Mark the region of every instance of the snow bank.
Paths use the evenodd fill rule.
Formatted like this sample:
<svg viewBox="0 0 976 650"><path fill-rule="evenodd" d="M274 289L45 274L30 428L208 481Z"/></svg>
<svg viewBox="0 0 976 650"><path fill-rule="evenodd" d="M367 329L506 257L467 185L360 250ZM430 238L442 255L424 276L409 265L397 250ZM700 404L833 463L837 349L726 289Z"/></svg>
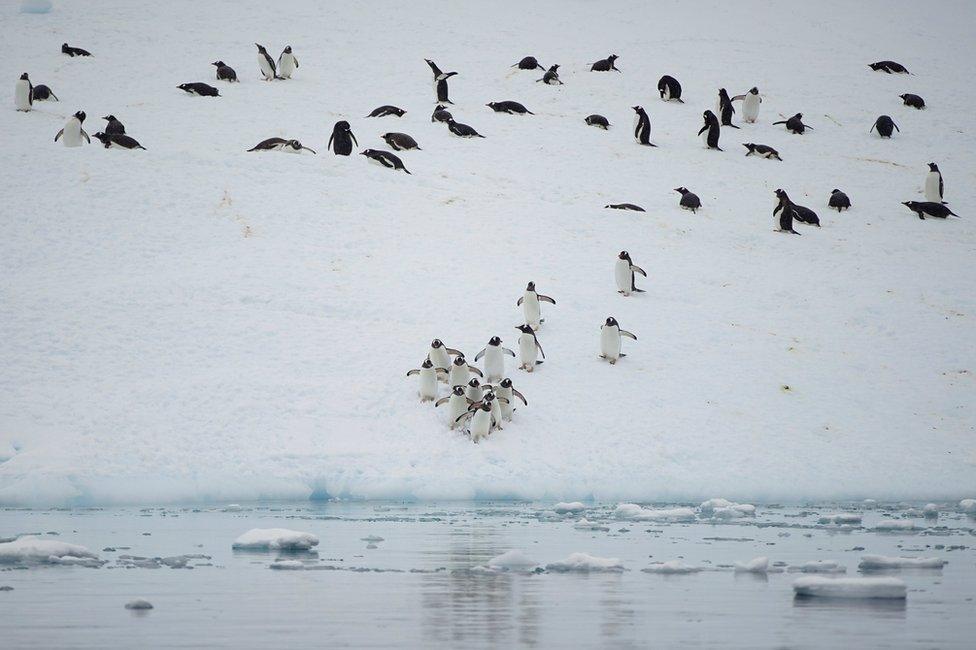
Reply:
<svg viewBox="0 0 976 650"><path fill-rule="evenodd" d="M769 564L769 559L765 556L759 556L747 562L735 562L735 572L764 574L768 572Z"/></svg>
<svg viewBox="0 0 976 650"><path fill-rule="evenodd" d="M938 558L925 558L893 557L877 555L864 555L858 566L862 571L893 569L915 568L922 569L941 569L948 561Z"/></svg>
<svg viewBox="0 0 976 650"><path fill-rule="evenodd" d="M960 511L967 513L976 513L976 499L967 498L961 500L958 505Z"/></svg>
<svg viewBox="0 0 976 650"><path fill-rule="evenodd" d="M553 509L557 514L578 513L584 511L587 507L581 502L576 501L574 502L561 502L554 505Z"/></svg>
<svg viewBox="0 0 976 650"><path fill-rule="evenodd" d="M910 520L890 520L880 522L875 525L874 530L881 532L911 531L915 529L915 523Z"/></svg>
<svg viewBox="0 0 976 650"><path fill-rule="evenodd" d="M797 578L792 585L796 596L809 597L868 599L905 599L907 595L907 589L905 583L900 579L888 577L868 578L863 577L855 578L829 578L814 576Z"/></svg>
<svg viewBox="0 0 976 650"><path fill-rule="evenodd" d="M654 563L645 568L641 569L642 572L649 573L675 575L695 573L702 571L702 567L686 564L679 560L671 560L673 561L660 562Z"/></svg>
<svg viewBox="0 0 976 650"><path fill-rule="evenodd" d="M605 558L594 556L581 552L571 554L563 560L557 562L546 564L545 569L552 572L622 572L624 568L621 562L618 558Z"/></svg>
<svg viewBox="0 0 976 650"><path fill-rule="evenodd" d="M838 513L820 517L817 522L820 524L860 524L862 521L862 515L857 513Z"/></svg>
<svg viewBox="0 0 976 650"><path fill-rule="evenodd" d="M815 573L846 573L846 567L833 560L816 560L797 565L790 565L787 570L790 572Z"/></svg>
<svg viewBox="0 0 976 650"><path fill-rule="evenodd" d="M614 512L614 518L622 520L668 522L693 522L697 518L693 509L684 507L665 509L646 509L636 504L626 503L618 505Z"/></svg>
<svg viewBox="0 0 976 650"><path fill-rule="evenodd" d="M489 560L488 567L498 570L528 571L539 565L539 564L527 556L522 551L516 550L510 550Z"/></svg>
<svg viewBox="0 0 976 650"><path fill-rule="evenodd" d="M98 555L83 546L31 536L23 536L13 541L0 544L0 563L32 563L91 564L91 560L98 562Z"/></svg>
<svg viewBox="0 0 976 650"><path fill-rule="evenodd" d="M259 529L255 528L244 533L234 541L232 548L236 550L275 550L306 551L319 544L318 537L310 533L280 528L266 529Z"/></svg>

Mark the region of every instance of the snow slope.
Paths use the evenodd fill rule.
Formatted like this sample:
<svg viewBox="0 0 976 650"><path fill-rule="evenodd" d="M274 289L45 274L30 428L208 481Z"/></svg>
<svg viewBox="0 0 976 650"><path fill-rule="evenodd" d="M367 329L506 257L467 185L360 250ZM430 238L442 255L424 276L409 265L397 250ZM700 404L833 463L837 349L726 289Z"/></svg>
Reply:
<svg viewBox="0 0 976 650"><path fill-rule="evenodd" d="M447 498L500 497L621 500L884 498L956 499L976 493L973 252L976 247L976 141L971 123L972 4L946 1L936 13L910 2L805 6L751 1L730 4L553 2L344 4L227 2L133 3L107 0L56 3L48 15L18 13L17 1L1 6L0 77L12 85L24 70L62 99L18 114L9 95L0 116L3 205L0 244L0 460L0 504L70 504L325 496ZM516 302L528 279L556 300L539 335L548 361L533 374L509 370L529 402L510 425L479 446L448 430L445 413L420 403L405 371L418 366L435 336L473 356L494 333L515 348ZM757 84L765 96L758 124L722 132L723 153L705 150L695 134L720 85L736 95ZM423 150L401 154L411 176L324 151L332 123L349 119L361 147L385 148L379 134L398 130L415 136ZM108 151L94 145L70 150L52 142L67 114L87 110L89 134L112 112L149 151ZM454 116L487 136L470 142L429 121L433 95L425 56L460 74L451 80ZM964 219L919 221L899 203L916 199L929 161L940 163L951 207ZM802 237L773 233L773 191L780 187L821 214L822 230L801 226ZM290 82L259 83L254 41L276 54L291 43L302 65ZM609 314L639 337L616 367L597 359L599 326ZM625 299L614 292L612 263L623 248L647 271L646 293ZM564 87L548 87L509 66L528 53L561 66ZM271 135L298 138L319 156L244 152ZM649 110L656 149L636 146L628 129L637 103ZM681 80L686 105L658 100L655 82L664 73ZM867 132L878 114L890 114L902 130L889 142ZM221 98L187 97L175 85L195 80L219 85ZM890 57L906 65L915 76L873 74L865 64ZM797 137L770 123L798 112L816 130ZM827 213L826 198L835 186L847 192L855 208L841 215ZM785 162L745 158L742 141L778 148ZM522 101L536 116L494 115L486 101ZM698 193L705 206L696 216L678 209L676 186ZM237 70L242 84L216 84L210 62L220 58ZM590 74L588 64L613 52L622 73ZM386 102L406 108L404 118L362 119ZM93 51L91 59L69 59L58 52L62 41ZM903 92L922 94L930 108L920 113L900 104ZM607 133L582 124L595 111L611 119ZM601 209L616 202L638 202L646 214ZM770 51L769 40L794 46Z"/></svg>

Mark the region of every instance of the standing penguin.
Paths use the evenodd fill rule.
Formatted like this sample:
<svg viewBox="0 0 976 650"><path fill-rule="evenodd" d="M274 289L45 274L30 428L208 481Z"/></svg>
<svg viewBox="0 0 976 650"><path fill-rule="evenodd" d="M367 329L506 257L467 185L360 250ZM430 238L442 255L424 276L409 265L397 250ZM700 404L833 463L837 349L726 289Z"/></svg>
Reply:
<svg viewBox="0 0 976 650"><path fill-rule="evenodd" d="M890 138L894 130L901 131L893 121L891 117L887 115L880 115L877 119L869 132L876 130L881 138Z"/></svg>
<svg viewBox="0 0 976 650"><path fill-rule="evenodd" d="M792 202L785 191L781 189L777 189L774 193L779 201L773 211L774 217L781 212L779 216L779 232L788 233L799 235L793 228L794 206Z"/></svg>
<svg viewBox="0 0 976 650"><path fill-rule="evenodd" d="M803 134L807 128L808 129L813 130L813 128L804 124L802 120L804 114L798 113L786 120L774 122L773 125L784 124L787 130L795 134Z"/></svg>
<svg viewBox="0 0 976 650"><path fill-rule="evenodd" d="M268 81L279 78L277 72L276 66L274 61L265 48L265 47L259 44L255 43L258 50L257 58L260 70L264 80Z"/></svg>
<svg viewBox="0 0 976 650"><path fill-rule="evenodd" d="M613 316L606 318L605 324L601 328L601 352L600 357L609 361L610 365L615 365L618 359L625 356L621 351L621 337L625 336L636 341L637 337L633 333L621 329Z"/></svg>
<svg viewBox="0 0 976 650"><path fill-rule="evenodd" d="M704 124L697 134L701 137L707 148L723 151L719 146L720 126L718 119L712 111L706 110L703 114Z"/></svg>
<svg viewBox="0 0 976 650"><path fill-rule="evenodd" d="M451 356L464 356L459 350L446 347L440 339L434 339L431 343L428 352L428 358L430 358L436 367L446 368L450 368L451 364Z"/></svg>
<svg viewBox="0 0 976 650"><path fill-rule="evenodd" d="M468 404L465 392L465 385L456 385L452 387L452 391L450 395L440 399L435 402L435 407L439 407L443 404L447 403L449 407L449 420L450 428L453 429L458 425L458 421L468 410Z"/></svg>
<svg viewBox="0 0 976 650"><path fill-rule="evenodd" d="M733 100L743 100L742 113L742 118L744 122L751 123L755 123L758 118L759 110L762 100L757 87L753 87L745 95L736 96Z"/></svg>
<svg viewBox="0 0 976 650"><path fill-rule="evenodd" d="M471 403L481 401L485 390L482 387L478 378L471 378L468 383L465 393L466 399Z"/></svg>
<svg viewBox="0 0 976 650"><path fill-rule="evenodd" d="M63 138L63 144L67 147L76 147L81 145L83 139L90 144L91 141L89 136L82 127L86 115L84 111L78 111L73 116L69 117L64 127L58 133L55 138L55 142Z"/></svg>
<svg viewBox="0 0 976 650"><path fill-rule="evenodd" d="M554 305L557 303L551 297L539 294L536 291L534 281L529 281L523 295L517 302L517 306L522 306L526 324L530 326L532 330L538 330L544 320L541 317L541 301L548 302Z"/></svg>
<svg viewBox="0 0 976 650"><path fill-rule="evenodd" d="M27 72L24 72L15 84L15 105L17 111L28 112L32 109L34 89Z"/></svg>
<svg viewBox="0 0 976 650"><path fill-rule="evenodd" d="M333 131L328 142L327 148L332 149L335 155L350 156L354 142L358 148L358 142L351 130L350 124L347 121L343 120L335 123Z"/></svg>
<svg viewBox="0 0 976 650"><path fill-rule="evenodd" d="M634 136L638 143L642 145L655 147L657 146L649 141L651 127L648 115L642 106L632 106L635 112L634 123Z"/></svg>
<svg viewBox="0 0 976 650"><path fill-rule="evenodd" d="M511 378L504 378L495 389L495 393L498 398L506 400L501 403L501 410L502 418L507 421L511 421L513 417L514 407L514 397L519 398L527 407L527 401L523 394L514 388Z"/></svg>
<svg viewBox="0 0 976 650"><path fill-rule="evenodd" d="M484 371L486 380L491 383L501 380L505 374L505 370L504 355L508 355L514 358L517 356L514 351L503 346L501 339L497 336L492 336L486 347L481 350L475 357L475 362L477 362L483 357L485 358Z"/></svg>
<svg viewBox="0 0 976 650"><path fill-rule="evenodd" d="M452 363L450 368L449 385L467 385L471 374L476 374L480 377L483 377L481 370L467 363L463 355L458 355Z"/></svg>
<svg viewBox="0 0 976 650"><path fill-rule="evenodd" d="M820 221L818 215L811 209L794 203L789 198L784 190L778 189L774 192L778 199L778 203L773 213L775 215L780 210L786 211L788 208L791 212L791 220L795 220L804 223L820 227Z"/></svg>
<svg viewBox="0 0 976 650"><path fill-rule="evenodd" d="M519 369L523 369L531 373L536 365L540 365L544 362L538 359L537 350L544 360L546 358L543 350L532 327L527 324L515 327L521 332L519 339Z"/></svg>
<svg viewBox="0 0 976 650"><path fill-rule="evenodd" d="M485 401L474 413L471 417L471 421L469 427L470 435L473 442L477 443L482 439L488 437L496 423L491 413L491 405ZM464 418L464 416L458 419Z"/></svg>
<svg viewBox="0 0 976 650"><path fill-rule="evenodd" d="M108 122L104 130L104 133L112 135L125 134L125 127L115 116L111 114L102 118Z"/></svg>
<svg viewBox="0 0 976 650"><path fill-rule="evenodd" d="M717 112L720 116L720 126L729 126L733 128L740 128L731 122L732 116L735 112L732 102L725 88L720 88L717 103Z"/></svg>
<svg viewBox="0 0 976 650"><path fill-rule="evenodd" d="M840 212L851 207L851 203L849 197L843 192L838 189L833 189L828 200L828 207L836 209Z"/></svg>
<svg viewBox="0 0 976 650"><path fill-rule="evenodd" d="M927 202L944 203L944 185L943 178L937 164L933 162L928 164L930 170L926 175L924 186L924 194Z"/></svg>
<svg viewBox="0 0 976 650"><path fill-rule="evenodd" d="M694 214L701 206L701 202L699 197L684 187L680 187L673 190L681 194L681 199L678 201L681 208L692 211Z"/></svg>
<svg viewBox="0 0 976 650"><path fill-rule="evenodd" d="M438 103L442 103L453 104L449 99L449 91L447 79L458 74L457 72L451 72L443 73L440 69L431 59L425 59L432 71L434 80L433 83Z"/></svg>
<svg viewBox="0 0 976 650"><path fill-rule="evenodd" d="M292 48L289 44L284 49L280 55L278 61L278 74L281 79L290 79L294 72L299 66L298 59L293 55Z"/></svg>
<svg viewBox="0 0 976 650"><path fill-rule="evenodd" d="M625 296L629 296L633 292L644 292L644 290L637 288L635 282L635 275L640 274L646 278L647 274L642 268L634 264L628 252L621 250L615 263L614 274L618 292Z"/></svg>
<svg viewBox="0 0 976 650"><path fill-rule="evenodd" d="M502 409L502 405L510 401L506 398L499 397L489 385L482 399L484 402L489 404L491 408L491 414L494 421L495 428L499 430L503 429L502 424L503 414Z"/></svg>
<svg viewBox="0 0 976 650"><path fill-rule="evenodd" d="M554 64L544 74L543 78L536 80L538 82L542 82L548 85L563 85L563 82L559 78L558 72L559 64Z"/></svg>
<svg viewBox="0 0 976 650"><path fill-rule="evenodd" d="M681 97L682 88L680 84L675 78L668 75L664 75L659 79L657 86L662 100L667 101L676 101L680 103L684 103Z"/></svg>
<svg viewBox="0 0 976 650"><path fill-rule="evenodd" d="M591 71L615 71L620 72L620 70L615 67L615 61L619 58L618 55L613 54L604 59L593 63L591 67Z"/></svg>
<svg viewBox="0 0 976 650"><path fill-rule="evenodd" d="M437 400L437 385L438 375L447 375L447 370L439 367L435 368L430 358L424 360L420 369L413 369L408 372L406 376L419 375L419 394L422 402Z"/></svg>

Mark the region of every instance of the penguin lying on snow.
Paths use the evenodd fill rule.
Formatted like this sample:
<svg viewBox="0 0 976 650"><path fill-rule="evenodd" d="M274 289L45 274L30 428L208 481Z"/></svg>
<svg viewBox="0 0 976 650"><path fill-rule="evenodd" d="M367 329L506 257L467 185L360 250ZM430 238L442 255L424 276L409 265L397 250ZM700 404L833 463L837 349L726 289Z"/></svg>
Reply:
<svg viewBox="0 0 976 650"><path fill-rule="evenodd" d="M906 93L898 96L903 99L904 106L909 106L921 110L926 108L925 102L923 98L917 95L909 93Z"/></svg>
<svg viewBox="0 0 976 650"><path fill-rule="evenodd" d="M893 133L893 129L900 132L899 128L893 121L891 117L886 115L880 115L877 119L869 132L876 130L881 138L890 138Z"/></svg>
<svg viewBox="0 0 976 650"><path fill-rule="evenodd" d="M558 72L559 64L554 64L544 74L543 78L536 80L538 82L542 82L548 85L562 85L563 83L559 78Z"/></svg>
<svg viewBox="0 0 976 650"><path fill-rule="evenodd" d="M902 74L910 74L904 66L894 61L880 61L868 65L873 71L882 71L889 74L895 73Z"/></svg>
<svg viewBox="0 0 976 650"><path fill-rule="evenodd" d="M619 204L609 204L605 206L605 209L614 209L643 212L647 211L645 209L637 205L629 203L623 203Z"/></svg>
<svg viewBox="0 0 976 650"><path fill-rule="evenodd" d="M349 156L351 153L354 142L358 148L358 142L351 130L350 124L347 121L343 120L338 122L334 125L333 132L328 142L327 147L333 151L335 155Z"/></svg>
<svg viewBox="0 0 976 650"><path fill-rule="evenodd" d="M748 150L746 156L755 155L768 159L771 158L781 161L783 160L775 149L767 145L751 143L745 143L743 144Z"/></svg>
<svg viewBox="0 0 976 650"><path fill-rule="evenodd" d="M210 64L216 67L216 77L218 80L222 80L230 82L237 82L239 81L237 77L236 72L222 61L218 60Z"/></svg>
<svg viewBox="0 0 976 650"><path fill-rule="evenodd" d="M807 129L813 130L813 128L801 122L803 117L802 113L798 113L786 120L774 122L773 125L785 124L785 128L789 131L795 134L803 134L806 128Z"/></svg>
<svg viewBox="0 0 976 650"><path fill-rule="evenodd" d="M615 67L615 61L619 58L618 55L613 54L604 59L600 60L592 64L591 71L615 71L620 72L620 70Z"/></svg>
<svg viewBox="0 0 976 650"><path fill-rule="evenodd" d="M435 108L432 114L431 121L432 123L437 122L448 122L452 119L452 114L447 110L445 106L438 104Z"/></svg>
<svg viewBox="0 0 976 650"><path fill-rule="evenodd" d="M615 269L614 274L618 293L628 297L633 292L644 292L644 290L637 288L635 282L635 277L638 273L646 278L647 274L643 269L633 263L628 251L621 251L615 263Z"/></svg>
<svg viewBox="0 0 976 650"><path fill-rule="evenodd" d="M401 159L392 153L380 150L371 149L367 149L359 153L372 161L387 168L398 170L402 170L408 174L411 174L405 167Z"/></svg>
<svg viewBox="0 0 976 650"><path fill-rule="evenodd" d="M929 170L926 175L924 183L924 194L927 202L931 202L942 203L944 196L944 185L943 178L937 164L933 162L928 164Z"/></svg>
<svg viewBox="0 0 976 650"><path fill-rule="evenodd" d="M780 232L786 232L799 235L792 227L793 219L799 221L820 227L819 219L813 211L806 207L797 205L790 200L786 192L781 189L777 189L774 193L778 199L778 203L774 209L773 216L780 212Z"/></svg>
<svg viewBox="0 0 976 650"><path fill-rule="evenodd" d="M45 101L53 98L54 101L59 101L59 99L47 85L40 84L33 87L33 101Z"/></svg>
<svg viewBox="0 0 976 650"><path fill-rule="evenodd" d="M278 137L272 137L262 141L247 151L249 152L258 151L283 151L291 153L299 153L304 150L310 151L314 154L317 154L313 149L306 147L299 141L295 139L285 139Z"/></svg>
<svg viewBox="0 0 976 650"><path fill-rule="evenodd" d="M19 78L15 85L15 105L17 111L28 112L32 109L34 90L33 86L29 79L29 75L25 72Z"/></svg>
<svg viewBox="0 0 976 650"><path fill-rule="evenodd" d="M107 121L107 123L104 132L111 135L116 134L125 134L125 126L113 115L111 114L102 118Z"/></svg>
<svg viewBox="0 0 976 650"><path fill-rule="evenodd" d="M843 192L838 189L833 189L828 200L828 206L835 209L839 212L851 208L851 203L849 197Z"/></svg>
<svg viewBox="0 0 976 650"><path fill-rule="evenodd" d="M679 82L674 78L668 75L665 75L660 78L657 85L661 98L665 101L676 101L680 103L684 103L681 97L682 88Z"/></svg>
<svg viewBox="0 0 976 650"><path fill-rule="evenodd" d="M601 327L601 350L600 357L607 360L611 365L615 365L619 358L627 356L621 352L621 342L622 337L627 337L636 341L637 337L633 333L621 329L615 318L611 316L606 319L605 323Z"/></svg>
<svg viewBox="0 0 976 650"><path fill-rule="evenodd" d="M701 207L701 202L698 196L688 190L687 188L680 187L673 190L681 194L681 199L679 200L679 204L683 209L690 210L694 213Z"/></svg>
<svg viewBox="0 0 976 650"><path fill-rule="evenodd" d="M451 133L459 137L468 138L472 138L476 137L483 138L486 136L481 135L473 128L468 125L456 122L451 118L446 122Z"/></svg>
<svg viewBox="0 0 976 650"><path fill-rule="evenodd" d="M948 206L943 203L907 201L902 203L910 210L914 212L918 215L919 219L924 220L926 216L945 219L949 216L959 216L951 211Z"/></svg>
<svg viewBox="0 0 976 650"><path fill-rule="evenodd" d="M92 136L101 141L106 149L112 148L129 149L127 150L140 149L146 149L133 138L124 134L111 134L100 132Z"/></svg>
<svg viewBox="0 0 976 650"><path fill-rule="evenodd" d="M368 115L365 117L370 118L391 116L402 117L407 111L392 105L384 105L375 109Z"/></svg>
<svg viewBox="0 0 976 650"><path fill-rule="evenodd" d="M404 150L421 150L416 140L407 134L394 132L382 134L381 138L392 148L397 151Z"/></svg>
<svg viewBox="0 0 976 650"><path fill-rule="evenodd" d="M610 127L610 123L608 122L607 118L601 115L597 114L592 114L588 116L584 120L587 125L598 127L606 130Z"/></svg>
<svg viewBox="0 0 976 650"><path fill-rule="evenodd" d="M545 69L534 56L526 56L517 63L512 65L511 67L516 67L521 70L526 70Z"/></svg>
<svg viewBox="0 0 976 650"><path fill-rule="evenodd" d="M501 102L492 102L485 104L495 112L514 114L524 114L535 115L533 113L524 107L524 105L514 101L503 101Z"/></svg>
<svg viewBox="0 0 976 650"><path fill-rule="evenodd" d="M176 87L192 95L202 96L219 97L219 91L215 88L207 84L199 82L181 84Z"/></svg>
<svg viewBox="0 0 976 650"><path fill-rule="evenodd" d="M81 56L82 57L87 57L92 56L90 52L81 48L73 47L69 46L67 43L63 43L61 48L61 52L71 57Z"/></svg>

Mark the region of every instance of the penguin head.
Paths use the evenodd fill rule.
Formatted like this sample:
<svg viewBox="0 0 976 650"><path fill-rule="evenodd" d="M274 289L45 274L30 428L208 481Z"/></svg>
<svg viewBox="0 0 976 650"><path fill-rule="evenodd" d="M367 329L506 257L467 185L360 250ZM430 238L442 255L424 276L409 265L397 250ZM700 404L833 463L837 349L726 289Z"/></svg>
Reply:
<svg viewBox="0 0 976 650"><path fill-rule="evenodd" d="M725 88L720 88L719 91L719 95L724 98L727 97L727 92Z"/></svg>
<svg viewBox="0 0 976 650"><path fill-rule="evenodd" d="M284 49L283 53L292 53L292 47L289 45L287 45Z"/></svg>
<svg viewBox="0 0 976 650"><path fill-rule="evenodd" d="M443 347L443 342L439 339L433 339L430 345L432 349L437 349Z"/></svg>
<svg viewBox="0 0 976 650"><path fill-rule="evenodd" d="M909 201L901 203L904 205L910 209L914 209L916 202L912 201Z"/></svg>
<svg viewBox="0 0 976 650"><path fill-rule="evenodd" d="M497 346L501 345L502 342L499 336L494 336L489 340L488 344L492 346Z"/></svg>
<svg viewBox="0 0 976 650"><path fill-rule="evenodd" d="M526 291L535 291L535 285L534 281L529 281L526 287Z"/></svg>
<svg viewBox="0 0 976 650"><path fill-rule="evenodd" d="M754 88L750 89L749 94L759 95L759 91L757 87L752 87Z"/></svg>
<svg viewBox="0 0 976 650"><path fill-rule="evenodd" d="M86 117L86 113L83 111L79 111L74 114L74 117L78 119L80 123L84 121Z"/></svg>
<svg viewBox="0 0 976 650"><path fill-rule="evenodd" d="M675 188L674 192L675 191L683 195L688 192L687 188L681 187L678 188Z"/></svg>
<svg viewBox="0 0 976 650"><path fill-rule="evenodd" d="M346 120L342 120L335 123L334 130L337 131L348 131L352 129L350 125Z"/></svg>
<svg viewBox="0 0 976 650"><path fill-rule="evenodd" d="M20 77L21 80L29 80L28 73L24 72Z"/></svg>
<svg viewBox="0 0 976 650"><path fill-rule="evenodd" d="M472 388L476 388L480 387L480 382L477 377L473 378L468 382L468 386Z"/></svg>
<svg viewBox="0 0 976 650"><path fill-rule="evenodd" d="M265 54L267 53L265 47L259 44L255 43L256 46L259 52Z"/></svg>
<svg viewBox="0 0 976 650"><path fill-rule="evenodd" d="M188 84L184 83L179 85L178 84L177 88L186 91L188 88Z"/></svg>
<svg viewBox="0 0 976 650"><path fill-rule="evenodd" d="M607 60L611 62L614 62L617 58L618 60L619 56L614 54L612 54L607 57Z"/></svg>
<svg viewBox="0 0 976 650"><path fill-rule="evenodd" d="M96 138L104 143L108 138L108 136L103 132L97 132L92 135L92 137Z"/></svg>
<svg viewBox="0 0 976 650"><path fill-rule="evenodd" d="M302 149L303 147L300 141L293 139L287 141L286 144L289 147L297 151Z"/></svg>
<svg viewBox="0 0 976 650"><path fill-rule="evenodd" d="M496 396L494 394L491 389L487 389L483 397L483 402L490 404L494 400Z"/></svg>
<svg viewBox="0 0 976 650"><path fill-rule="evenodd" d="M610 327L619 327L618 323L614 317L611 316L607 318L605 322L605 326Z"/></svg>
<svg viewBox="0 0 976 650"><path fill-rule="evenodd" d="M225 64L223 61L219 60L214 62L211 65L218 67L222 67L226 65Z"/></svg>
<svg viewBox="0 0 976 650"><path fill-rule="evenodd" d="M487 412L491 410L491 404L487 401L483 401L480 407L479 406L480 410Z"/></svg>
<svg viewBox="0 0 976 650"><path fill-rule="evenodd" d="M631 261L631 258L628 252L629 251L621 251L618 256L618 259L624 260Z"/></svg>
<svg viewBox="0 0 976 650"><path fill-rule="evenodd" d="M934 172L938 172L939 170L937 164L933 162L934 163L928 163L928 164L930 171Z"/></svg>
<svg viewBox="0 0 976 650"><path fill-rule="evenodd" d="M369 156L375 153L375 150L371 149L366 149L359 153L362 155Z"/></svg>
<svg viewBox="0 0 976 650"><path fill-rule="evenodd" d="M802 120L803 116L803 114L801 113L797 113L794 117L799 120Z"/></svg>
<svg viewBox="0 0 976 650"><path fill-rule="evenodd" d="M463 355L459 355L454 359L453 364L456 366L462 366L466 365L466 361Z"/></svg>
<svg viewBox="0 0 976 650"><path fill-rule="evenodd" d="M62 44L61 49L62 47L62 52L65 52L70 49L69 48L68 44L66 42Z"/></svg>
<svg viewBox="0 0 976 650"><path fill-rule="evenodd" d="M489 103L485 105L488 107L494 108L496 104L496 102L489 102Z"/></svg>
<svg viewBox="0 0 976 650"><path fill-rule="evenodd" d="M516 326L515 328L523 333L528 334L533 334L534 332L531 327L527 324L523 324L523 325Z"/></svg>
<svg viewBox="0 0 976 650"><path fill-rule="evenodd" d="M784 189L775 189L774 193L778 199L783 200L788 200L788 196Z"/></svg>
<svg viewBox="0 0 976 650"><path fill-rule="evenodd" d="M456 385L452 387L452 394L458 396L464 396L465 389L465 385Z"/></svg>
<svg viewBox="0 0 976 650"><path fill-rule="evenodd" d="M637 106L633 106L632 108L636 113L640 113L644 110L641 105L640 107L639 105Z"/></svg>
<svg viewBox="0 0 976 650"><path fill-rule="evenodd" d="M429 357L424 360L424 361L421 365L422 368L428 369L433 367L433 364Z"/></svg>
<svg viewBox="0 0 976 650"><path fill-rule="evenodd" d="M115 121L117 121L117 118L113 115L109 114L111 115L105 116L101 119L103 119L110 122Z"/></svg>
<svg viewBox="0 0 976 650"><path fill-rule="evenodd" d="M501 381L499 385L503 388L511 388L512 386L512 381L510 378L506 378Z"/></svg>
<svg viewBox="0 0 976 650"><path fill-rule="evenodd" d="M840 190L835 188L831 192L831 194L835 194L839 192L840 192Z"/></svg>

